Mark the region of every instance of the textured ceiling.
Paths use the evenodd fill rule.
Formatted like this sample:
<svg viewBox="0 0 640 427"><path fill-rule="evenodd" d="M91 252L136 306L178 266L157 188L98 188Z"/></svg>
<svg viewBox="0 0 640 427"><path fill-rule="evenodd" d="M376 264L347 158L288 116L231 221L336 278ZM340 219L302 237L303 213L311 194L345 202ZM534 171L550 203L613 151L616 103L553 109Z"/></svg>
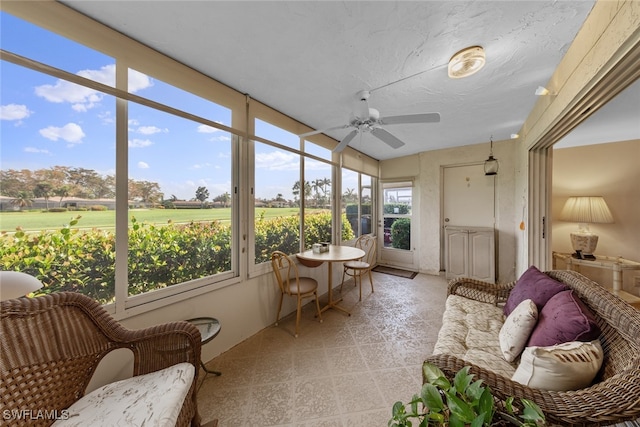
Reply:
<svg viewBox="0 0 640 427"><path fill-rule="evenodd" d="M353 139L351 146L378 159L387 159L434 149L507 139L521 127L536 101L535 89L546 84L593 6L594 1L402 1L398 2L270 1L63 1L71 7L316 129L346 124L354 107L356 93L361 90L373 90L369 104L384 116L430 112L441 112L441 122L436 124L393 125L385 128L405 142L405 146L394 150L369 134ZM457 51L472 44L484 46L488 63L479 73L464 79L448 79L446 69L447 60ZM350 131L345 129L326 133L339 141Z"/></svg>

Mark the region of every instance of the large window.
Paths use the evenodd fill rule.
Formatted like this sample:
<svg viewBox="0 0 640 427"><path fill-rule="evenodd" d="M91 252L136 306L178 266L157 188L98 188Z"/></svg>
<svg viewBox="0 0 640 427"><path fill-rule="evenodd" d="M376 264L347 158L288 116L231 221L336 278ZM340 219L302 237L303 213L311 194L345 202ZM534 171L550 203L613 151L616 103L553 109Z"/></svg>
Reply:
<svg viewBox="0 0 640 427"><path fill-rule="evenodd" d="M27 67L32 64L19 58L2 62L1 98L2 132L0 251L2 269L23 271L38 277L46 286L39 292L46 293L64 290L84 293L104 303L118 302L118 295L125 297L144 294L148 297L132 299L128 306L218 282L238 275L234 241L237 184L233 174L238 138L216 126L231 124L231 110L133 69L125 68L123 74L129 76L124 88L115 85L118 70L114 59L1 12L3 28L2 50L13 48L22 56L41 62L36 72ZM37 39L47 39L48 49L64 53L61 59L47 54ZM87 86L77 76L88 78L103 85L103 91ZM135 102L127 101L127 93L136 95ZM17 31L5 33L5 24Z"/></svg>

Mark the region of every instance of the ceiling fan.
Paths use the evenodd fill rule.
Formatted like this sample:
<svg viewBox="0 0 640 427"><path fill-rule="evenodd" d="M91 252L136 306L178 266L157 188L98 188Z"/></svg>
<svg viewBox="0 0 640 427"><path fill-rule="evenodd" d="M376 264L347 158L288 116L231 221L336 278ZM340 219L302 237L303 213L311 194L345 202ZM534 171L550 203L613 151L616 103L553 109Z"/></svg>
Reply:
<svg viewBox="0 0 640 427"><path fill-rule="evenodd" d="M361 91L357 93L358 103L355 110L352 114L348 124L310 132L299 135L300 137L304 137L329 131L341 129L353 128L353 130L343 138L333 151L337 153L343 151L346 147L355 137L359 133L369 132L374 136L384 142L391 147L395 149L406 144L402 141L384 129L383 127L388 125L405 124L436 123L440 121L440 113L428 113L385 117L381 117L378 110L369 107L368 102L370 95L370 91Z"/></svg>

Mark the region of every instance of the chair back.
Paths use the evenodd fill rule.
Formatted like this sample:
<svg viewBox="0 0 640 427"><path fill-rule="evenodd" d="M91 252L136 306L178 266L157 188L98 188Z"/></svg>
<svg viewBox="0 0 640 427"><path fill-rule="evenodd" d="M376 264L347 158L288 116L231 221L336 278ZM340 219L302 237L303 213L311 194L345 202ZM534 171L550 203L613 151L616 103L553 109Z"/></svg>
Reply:
<svg viewBox="0 0 640 427"><path fill-rule="evenodd" d="M355 243L355 247L361 249L365 251L365 255L361 260L367 263L372 267L376 264L376 258L377 240L376 236L368 234L370 235L362 235L357 239Z"/></svg>
<svg viewBox="0 0 640 427"><path fill-rule="evenodd" d="M294 261L286 254L280 251L274 251L271 256L271 261L274 274L277 282L282 292L292 296L290 284L292 282L298 282L299 275L297 267Z"/></svg>

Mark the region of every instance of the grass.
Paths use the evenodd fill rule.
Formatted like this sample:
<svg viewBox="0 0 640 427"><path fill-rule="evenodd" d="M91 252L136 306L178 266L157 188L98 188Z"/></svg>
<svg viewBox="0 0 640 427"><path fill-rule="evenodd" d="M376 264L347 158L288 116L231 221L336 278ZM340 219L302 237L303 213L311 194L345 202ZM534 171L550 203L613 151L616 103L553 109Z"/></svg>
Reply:
<svg viewBox="0 0 640 427"><path fill-rule="evenodd" d="M82 217L76 227L81 228L90 228L109 229L115 227L115 211L79 211L57 212L28 211L16 212L0 212L0 231L13 232L19 227L26 231L35 231L57 229L61 228L78 215ZM187 223L191 221L211 221L216 220L229 222L231 218L231 208L221 208L219 209L135 209L129 211L129 222L133 215L137 221L154 224L165 224L169 221L176 223ZM296 208L256 208L256 217L262 215L266 218L271 218L295 215L300 211Z"/></svg>

